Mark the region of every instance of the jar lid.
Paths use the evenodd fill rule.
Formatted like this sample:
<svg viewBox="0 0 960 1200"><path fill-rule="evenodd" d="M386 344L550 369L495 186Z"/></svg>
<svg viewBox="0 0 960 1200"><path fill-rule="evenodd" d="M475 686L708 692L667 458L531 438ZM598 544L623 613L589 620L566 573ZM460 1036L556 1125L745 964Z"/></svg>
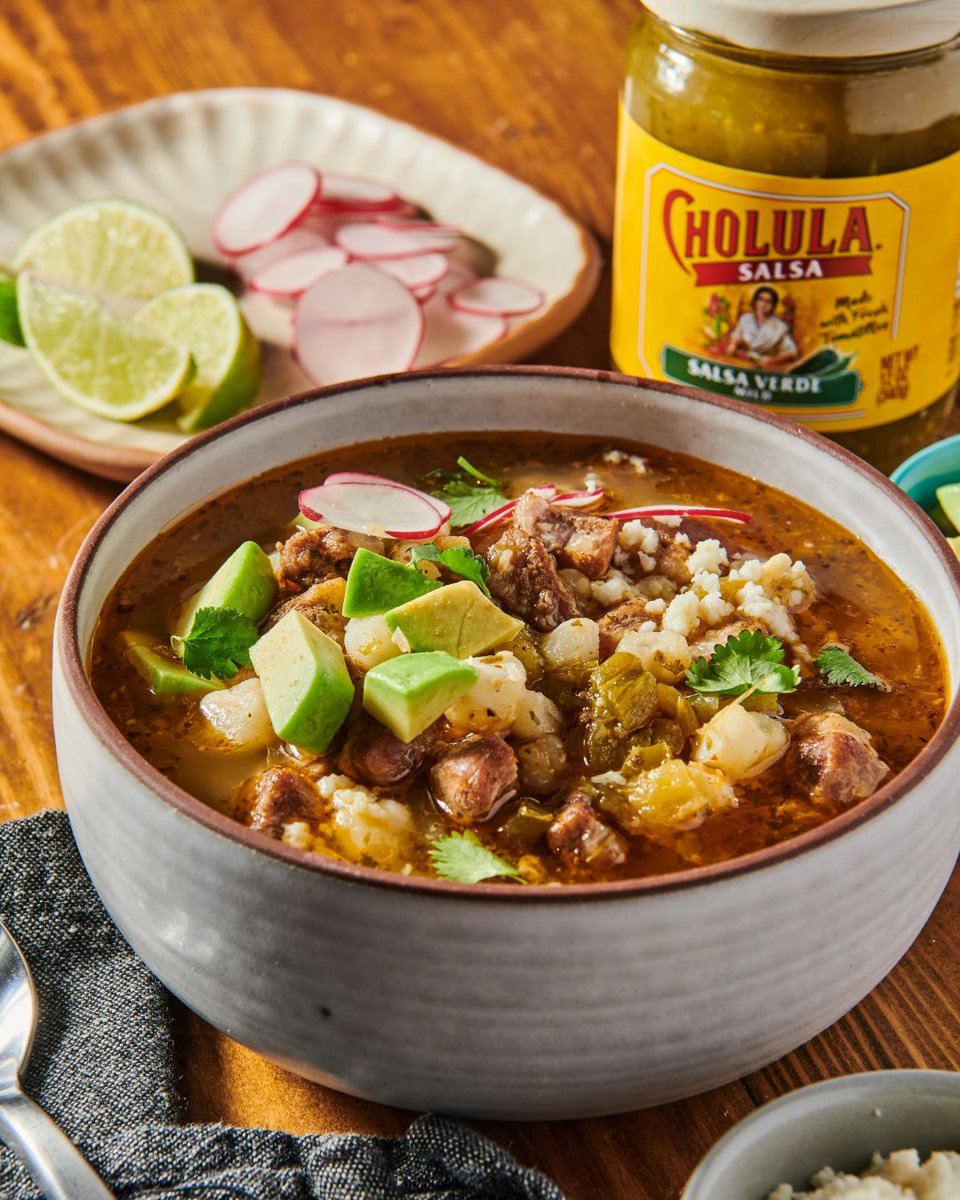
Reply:
<svg viewBox="0 0 960 1200"><path fill-rule="evenodd" d="M750 49L800 56L837 58L862 57L901 53L941 44L960 34L960 6L956 0L643 0L655 15L676 26Z"/></svg>

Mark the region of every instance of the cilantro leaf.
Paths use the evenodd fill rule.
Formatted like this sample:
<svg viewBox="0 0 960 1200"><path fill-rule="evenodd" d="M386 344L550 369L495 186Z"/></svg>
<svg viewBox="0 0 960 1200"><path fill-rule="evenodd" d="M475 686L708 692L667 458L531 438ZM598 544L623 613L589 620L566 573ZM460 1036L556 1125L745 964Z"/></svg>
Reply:
<svg viewBox="0 0 960 1200"><path fill-rule="evenodd" d="M171 639L173 647L189 670L205 678L213 677L224 679L233 677L241 666L251 666L249 648L260 638L256 625L247 617L233 609L210 607L197 610L189 634Z"/></svg>
<svg viewBox="0 0 960 1200"><path fill-rule="evenodd" d="M463 883L475 883L494 877L505 876L523 883L522 876L511 865L488 850L471 831L442 836L433 842L430 851L430 856L437 874L443 878Z"/></svg>
<svg viewBox="0 0 960 1200"><path fill-rule="evenodd" d="M441 552L433 543L411 547L410 560L412 564L424 560L439 563L453 573L474 582L487 597L491 596L486 584L489 573L489 568L486 562L468 547L459 546L449 547Z"/></svg>
<svg viewBox="0 0 960 1200"><path fill-rule="evenodd" d="M823 647L814 661L820 671L826 678L827 683L833 686L847 685L852 686L872 686L886 690L886 685L850 655L842 645L828 644Z"/></svg>
<svg viewBox="0 0 960 1200"><path fill-rule="evenodd" d="M739 695L749 690L765 693L779 693L794 692L799 682L799 668L783 665L784 649L777 637L764 635L761 630L745 630L717 646L709 659L699 658L694 661L687 673L686 682L692 690L702 693Z"/></svg>
<svg viewBox="0 0 960 1200"><path fill-rule="evenodd" d="M489 514L508 502L508 498L499 488L461 477L447 479L433 494L451 507L451 526L462 527L470 524Z"/></svg>
<svg viewBox="0 0 960 1200"><path fill-rule="evenodd" d="M427 478L435 482L431 493L451 507L451 526L456 527L468 526L509 502L500 482L482 473L461 455L456 461L461 470L454 472L432 472Z"/></svg>

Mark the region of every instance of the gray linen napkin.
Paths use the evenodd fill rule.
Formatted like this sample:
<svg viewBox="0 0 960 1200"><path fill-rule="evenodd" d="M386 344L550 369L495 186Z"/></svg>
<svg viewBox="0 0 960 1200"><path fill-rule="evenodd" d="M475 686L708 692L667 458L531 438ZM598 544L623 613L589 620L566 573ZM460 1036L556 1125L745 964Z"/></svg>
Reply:
<svg viewBox="0 0 960 1200"><path fill-rule="evenodd" d="M24 1082L27 1089L74 1141L121 1200L450 1200L563 1200L559 1189L540 1174L522 1168L503 1149L454 1122L435 1116L422 1117L399 1139L336 1134L303 1136L214 1125L180 1125L165 990L134 954L104 910L80 861L65 813L47 812L0 826L0 912L31 965L40 999L40 1026ZM35 1200L39 1193L8 1149L0 1146L0 1196L5 1200Z"/></svg>

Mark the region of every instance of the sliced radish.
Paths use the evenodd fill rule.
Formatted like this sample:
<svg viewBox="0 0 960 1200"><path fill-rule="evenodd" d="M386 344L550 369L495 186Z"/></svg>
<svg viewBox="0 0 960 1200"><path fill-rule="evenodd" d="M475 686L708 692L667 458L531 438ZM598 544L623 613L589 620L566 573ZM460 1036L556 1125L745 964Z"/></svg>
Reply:
<svg viewBox="0 0 960 1200"><path fill-rule="evenodd" d="M420 306L410 292L398 281L369 265L355 262L325 275L302 294L296 306L294 343L296 356L303 370L319 384L332 384L352 379L409 370L416 356L423 337L424 321Z"/></svg>
<svg viewBox="0 0 960 1200"><path fill-rule="evenodd" d="M375 260L372 264L397 279L412 291L435 286L450 269L450 259L443 253L429 253L399 259Z"/></svg>
<svg viewBox="0 0 960 1200"><path fill-rule="evenodd" d="M399 229L384 225L371 222L346 225L337 231L335 241L351 255L364 260L377 259L396 259L421 255L432 252L443 252L455 249L458 241L457 235L417 228Z"/></svg>
<svg viewBox="0 0 960 1200"><path fill-rule="evenodd" d="M472 353L496 342L506 334L508 326L504 318L463 313L451 308L438 284L437 294L424 302L423 309L425 323L423 340L414 365L418 368L438 365L451 359Z"/></svg>
<svg viewBox="0 0 960 1200"><path fill-rule="evenodd" d="M744 524L751 522L752 518L750 514L736 510L708 507L701 507L660 505L642 507L600 514L607 518L618 520L626 520L660 516L705 517L728 520Z"/></svg>
<svg viewBox="0 0 960 1200"><path fill-rule="evenodd" d="M255 176L242 185L223 202L213 221L211 236L217 251L232 256L236 256L267 245L292 228L307 211L320 190L320 175L313 167L304 163L292 162L277 166Z"/></svg>
<svg viewBox="0 0 960 1200"><path fill-rule="evenodd" d="M544 301L543 294L531 285L515 279L494 276L481 278L465 284L449 293L449 303L459 310L480 315L518 316L530 313L541 307Z"/></svg>
<svg viewBox="0 0 960 1200"><path fill-rule="evenodd" d="M249 277L248 282L252 290L275 296L297 297L319 279L330 272L346 265L348 258L347 253L337 246L319 246L305 249L270 263Z"/></svg>
<svg viewBox="0 0 960 1200"><path fill-rule="evenodd" d="M432 298L437 292L438 288L438 284L432 284L424 287L413 289L413 295L422 305Z"/></svg>
<svg viewBox="0 0 960 1200"><path fill-rule="evenodd" d="M422 492L393 483L345 482L327 483L304 491L299 496L299 511L309 519L356 532L382 534L395 538L417 540L433 537L443 525L437 510Z"/></svg>
<svg viewBox="0 0 960 1200"><path fill-rule="evenodd" d="M300 222L291 230L266 246L234 258L232 264L233 269L246 281L269 264L303 250L312 249L329 245L329 240L306 222Z"/></svg>
<svg viewBox="0 0 960 1200"><path fill-rule="evenodd" d="M572 508L585 508L594 505L603 499L605 495L603 488L577 492L565 493L555 496L550 502L553 506Z"/></svg>
<svg viewBox="0 0 960 1200"><path fill-rule="evenodd" d="M435 496L389 478L367 473L346 471L330 473L324 481L324 485L342 483L360 483L394 487L414 493L432 505L440 516L443 524L451 518L451 510L449 506Z"/></svg>
<svg viewBox="0 0 960 1200"><path fill-rule="evenodd" d="M390 209L405 203L395 191L383 183L368 178L322 172L318 200L321 205L338 205L345 208L364 209Z"/></svg>
<svg viewBox="0 0 960 1200"><path fill-rule="evenodd" d="M430 221L423 219L414 219L398 210L378 214L372 218L373 222L391 228L403 230L424 231L437 236L462 236L462 230L457 226Z"/></svg>
<svg viewBox="0 0 960 1200"><path fill-rule="evenodd" d="M450 257L449 262L449 269L437 286L438 290L442 293L449 293L461 285L478 277L477 272L471 265L456 257Z"/></svg>

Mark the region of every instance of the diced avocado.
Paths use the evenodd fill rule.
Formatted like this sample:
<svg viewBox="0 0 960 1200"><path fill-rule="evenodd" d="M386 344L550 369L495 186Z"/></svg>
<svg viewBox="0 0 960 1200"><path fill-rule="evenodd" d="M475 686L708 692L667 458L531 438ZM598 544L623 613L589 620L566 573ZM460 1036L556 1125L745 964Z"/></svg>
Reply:
<svg viewBox="0 0 960 1200"><path fill-rule="evenodd" d="M486 598L474 582L465 580L439 589L391 610L384 615L390 632L400 631L413 651L444 651L458 658L477 655L513 639L524 627L523 622L506 614L492 601Z"/></svg>
<svg viewBox="0 0 960 1200"><path fill-rule="evenodd" d="M428 578L416 568L392 560L363 548L359 548L350 566L342 609L344 615L351 618L368 616L383 613L440 588L442 584Z"/></svg>
<svg viewBox="0 0 960 1200"><path fill-rule="evenodd" d="M960 482L940 486L936 490L936 496L940 507L953 526L953 532L960 532Z"/></svg>
<svg viewBox="0 0 960 1200"><path fill-rule="evenodd" d="M477 669L441 651L404 654L381 663L368 671L364 679L363 704L365 709L404 742L410 742L470 689L477 677Z"/></svg>
<svg viewBox="0 0 960 1200"><path fill-rule="evenodd" d="M254 541L247 541L238 547L199 591L191 598L177 623L174 636L184 638L190 633L196 613L203 608L233 609L256 623L264 617L277 596L278 586L275 570L268 556Z"/></svg>
<svg viewBox="0 0 960 1200"><path fill-rule="evenodd" d="M323 753L348 714L355 691L339 645L296 610L286 613L250 650L251 661L259 679L272 726L280 738L312 753Z"/></svg>
<svg viewBox="0 0 960 1200"><path fill-rule="evenodd" d="M218 679L204 679L188 670L182 664L170 660L151 648L149 636L128 631L123 635L127 646L126 654L131 664L146 681L154 693L159 695L168 694L206 693L220 689L224 686Z"/></svg>

